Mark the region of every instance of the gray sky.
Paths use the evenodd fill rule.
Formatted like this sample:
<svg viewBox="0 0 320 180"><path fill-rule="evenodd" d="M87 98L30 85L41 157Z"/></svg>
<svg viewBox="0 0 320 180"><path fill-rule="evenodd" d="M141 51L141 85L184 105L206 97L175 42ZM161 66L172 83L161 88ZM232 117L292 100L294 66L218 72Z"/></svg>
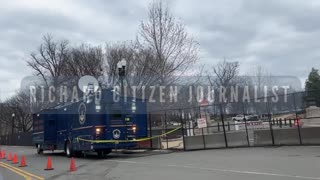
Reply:
<svg viewBox="0 0 320 180"><path fill-rule="evenodd" d="M226 0L222 1L214 0L172 0L170 4L172 12L186 24L188 30L200 44L201 52L199 64L213 64L224 58L240 61L241 67L241 74L250 73L255 65L261 65L274 75L291 75L296 76L303 80L306 78L312 67L320 68L320 22L320 0L270 0L266 1L254 0ZM87 42L93 44L102 44L106 42L113 42L134 39L141 21L146 18L148 4L152 1L148 0L51 0L1 0L0 13L0 91L2 99L13 94L20 86L21 78L32 74L31 70L26 65L25 61L30 53L36 50L40 43L43 35L49 33L58 38L65 38L76 44Z"/></svg>

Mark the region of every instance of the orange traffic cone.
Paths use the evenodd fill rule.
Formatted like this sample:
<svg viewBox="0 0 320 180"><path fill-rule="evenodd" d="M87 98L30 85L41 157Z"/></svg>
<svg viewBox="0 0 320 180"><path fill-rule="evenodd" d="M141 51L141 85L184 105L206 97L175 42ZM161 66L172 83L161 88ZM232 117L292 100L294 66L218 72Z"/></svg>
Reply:
<svg viewBox="0 0 320 180"><path fill-rule="evenodd" d="M71 173L72 171L76 171L76 167L75 162L73 156L70 161L70 169Z"/></svg>
<svg viewBox="0 0 320 180"><path fill-rule="evenodd" d="M6 159L6 153L4 149L1 153L2 153L2 159Z"/></svg>
<svg viewBox="0 0 320 180"><path fill-rule="evenodd" d="M7 162L8 161L12 161L12 156L11 151L8 156Z"/></svg>
<svg viewBox="0 0 320 180"><path fill-rule="evenodd" d="M52 166L52 162L51 157L48 157L47 164L46 168L43 170L53 170L54 168Z"/></svg>
<svg viewBox="0 0 320 180"><path fill-rule="evenodd" d="M0 159L4 159L4 150L1 150L0 153L1 157L0 155Z"/></svg>
<svg viewBox="0 0 320 180"><path fill-rule="evenodd" d="M13 159L12 164L18 164L18 159L17 154L14 154L14 158Z"/></svg>
<svg viewBox="0 0 320 180"><path fill-rule="evenodd" d="M21 158L21 162L19 167L26 167L27 166L25 161L25 157L23 155Z"/></svg>

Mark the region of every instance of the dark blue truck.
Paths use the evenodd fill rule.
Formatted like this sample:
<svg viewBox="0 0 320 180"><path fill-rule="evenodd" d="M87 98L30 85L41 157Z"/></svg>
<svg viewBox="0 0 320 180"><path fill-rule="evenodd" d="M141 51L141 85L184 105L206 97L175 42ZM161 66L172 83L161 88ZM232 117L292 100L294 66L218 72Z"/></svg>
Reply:
<svg viewBox="0 0 320 180"><path fill-rule="evenodd" d="M97 152L100 157L106 155L116 148L128 148L137 146L137 139L147 137L147 114L146 103L140 99L136 99L128 97L124 98L118 98L121 100L114 101L112 90L103 90L100 94L99 102L92 96L87 98L80 101L56 106L42 111L33 115L33 143L36 147L39 154L46 150L63 150L68 157L79 155L84 152L91 151Z"/></svg>

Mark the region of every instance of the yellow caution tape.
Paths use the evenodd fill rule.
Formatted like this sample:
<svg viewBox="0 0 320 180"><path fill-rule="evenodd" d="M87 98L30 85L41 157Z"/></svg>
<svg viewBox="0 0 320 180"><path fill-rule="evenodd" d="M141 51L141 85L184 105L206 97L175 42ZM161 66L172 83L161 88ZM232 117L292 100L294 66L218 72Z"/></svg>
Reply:
<svg viewBox="0 0 320 180"><path fill-rule="evenodd" d="M93 143L115 143L115 144L127 142L139 142L153 139L162 137L172 133L182 128L183 127L179 127L177 128L172 130L166 133L156 136L145 138L138 139L132 140L95 140L83 139L79 137L76 138L77 141L81 141Z"/></svg>

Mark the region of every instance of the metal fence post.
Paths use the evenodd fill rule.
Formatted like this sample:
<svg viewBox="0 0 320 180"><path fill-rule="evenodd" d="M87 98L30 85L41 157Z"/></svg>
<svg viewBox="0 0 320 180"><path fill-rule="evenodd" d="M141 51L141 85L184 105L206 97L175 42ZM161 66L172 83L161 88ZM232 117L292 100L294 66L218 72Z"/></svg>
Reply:
<svg viewBox="0 0 320 180"><path fill-rule="evenodd" d="M246 134L246 138L248 146L250 146L249 135L248 133L247 122L245 115L245 110L244 103L242 103L243 108L243 112L245 125Z"/></svg>
<svg viewBox="0 0 320 180"><path fill-rule="evenodd" d="M208 119L207 108L210 106L206 106L205 113L205 117L207 125L206 129L207 133L208 136L209 132L209 128L208 125L212 123L207 123L209 122ZM209 114L209 116L210 116L210 115ZM210 121L210 118L209 119Z"/></svg>
<svg viewBox="0 0 320 180"><path fill-rule="evenodd" d="M165 123L165 127L164 125L165 129L165 133L166 133L168 129L167 128L167 111L165 111L164 119ZM166 141L167 149L169 149L168 137L169 136L165 135Z"/></svg>
<svg viewBox="0 0 320 180"><path fill-rule="evenodd" d="M220 113L222 124L224 136L226 149L227 147L228 149L228 143L225 129L224 116L223 111L224 113L222 105L220 102Z"/></svg>
<svg viewBox="0 0 320 180"><path fill-rule="evenodd" d="M206 149L206 143L204 133L204 131L202 127L201 130L202 134L203 142L204 149Z"/></svg>
<svg viewBox="0 0 320 180"><path fill-rule="evenodd" d="M268 116L270 131L272 140L272 144L274 147L275 143L274 137L272 124L271 119L271 115L269 101L267 100L266 106L268 107L266 107L268 111Z"/></svg>
<svg viewBox="0 0 320 180"><path fill-rule="evenodd" d="M184 152L186 150L185 143L184 130L184 126L182 116L182 110L181 109L179 110L180 114L180 120L182 135L183 140L183 144Z"/></svg>
<svg viewBox="0 0 320 180"><path fill-rule="evenodd" d="M203 128L201 128L202 137L203 141L204 149L206 149L206 145L204 133ZM201 113L201 106L199 106L199 118L201 119L202 118ZM199 128L199 127L198 126L198 128Z"/></svg>
<svg viewBox="0 0 320 180"><path fill-rule="evenodd" d="M295 110L295 114L298 127L298 132L300 145L302 145L303 144L301 135L300 122L301 121L298 121L297 107L296 106L295 93L291 94L293 95L292 98L293 96L293 101Z"/></svg>
<svg viewBox="0 0 320 180"><path fill-rule="evenodd" d="M149 121L149 135L151 139L150 140L150 148L153 149L152 133L152 122L151 117L152 117L150 113L149 114L149 119L148 117Z"/></svg>

